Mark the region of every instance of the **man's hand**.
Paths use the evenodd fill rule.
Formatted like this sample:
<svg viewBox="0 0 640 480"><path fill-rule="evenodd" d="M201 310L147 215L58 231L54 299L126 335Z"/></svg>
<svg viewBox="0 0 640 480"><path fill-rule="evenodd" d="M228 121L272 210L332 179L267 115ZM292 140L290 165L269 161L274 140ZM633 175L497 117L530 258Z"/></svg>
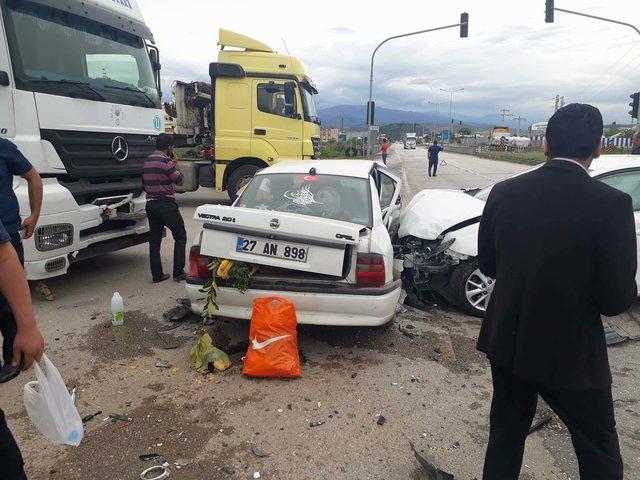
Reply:
<svg viewBox="0 0 640 480"><path fill-rule="evenodd" d="M22 223L22 228L26 229L25 235L24 235L23 239L27 239L31 237L33 234L37 225L38 220L38 216L31 215L25 219Z"/></svg>
<svg viewBox="0 0 640 480"><path fill-rule="evenodd" d="M24 355L24 363L23 370L27 370L30 369L34 361L40 361L44 352L44 339L37 325L34 325L25 329L19 327L14 341L13 352L13 366L18 365L20 362L21 355Z"/></svg>

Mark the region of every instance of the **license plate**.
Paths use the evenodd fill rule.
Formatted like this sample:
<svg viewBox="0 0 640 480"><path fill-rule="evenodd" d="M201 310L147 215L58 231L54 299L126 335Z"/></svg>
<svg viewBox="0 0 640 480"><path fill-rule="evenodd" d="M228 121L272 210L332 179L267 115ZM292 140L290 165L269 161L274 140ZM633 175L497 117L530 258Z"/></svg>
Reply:
<svg viewBox="0 0 640 480"><path fill-rule="evenodd" d="M306 263L309 250L307 246L293 244L284 242L244 237L237 237L236 251L243 253L270 257Z"/></svg>

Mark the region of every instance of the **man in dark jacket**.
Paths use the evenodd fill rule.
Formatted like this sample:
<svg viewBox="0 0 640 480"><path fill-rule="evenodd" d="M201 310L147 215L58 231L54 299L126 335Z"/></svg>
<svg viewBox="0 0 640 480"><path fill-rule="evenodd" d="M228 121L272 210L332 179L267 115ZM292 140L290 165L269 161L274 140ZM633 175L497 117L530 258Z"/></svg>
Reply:
<svg viewBox="0 0 640 480"><path fill-rule="evenodd" d="M590 177L587 170L593 159L599 156L603 123L601 113L591 105L571 104L557 111L548 123L545 146L548 162L538 169L497 184L493 189L485 207L479 230L479 260L481 272L497 280L480 333L478 349L486 354L491 363L494 390L490 418L490 434L484 468L483 480L516 480L519 475L527 433L535 413L539 394L569 428L578 460L581 480L622 480L623 468L615 425L611 388L611 378L601 314L612 316L625 311L636 297L636 243L632 201L628 195Z"/></svg>

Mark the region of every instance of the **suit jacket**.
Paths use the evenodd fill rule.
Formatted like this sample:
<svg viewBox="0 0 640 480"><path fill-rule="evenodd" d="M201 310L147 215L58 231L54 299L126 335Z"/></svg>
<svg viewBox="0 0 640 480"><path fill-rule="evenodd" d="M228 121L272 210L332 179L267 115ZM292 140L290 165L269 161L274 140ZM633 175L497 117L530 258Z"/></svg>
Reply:
<svg viewBox="0 0 640 480"><path fill-rule="evenodd" d="M637 294L635 276L637 265L635 224L630 196L590 177L581 166L564 160L553 160L538 169L495 185L487 201L479 227L479 266L484 274L497 280L480 332L478 347L493 363L511 368L514 374L537 382L548 387L579 390L609 387L612 382L601 315L614 316L628 309Z"/></svg>

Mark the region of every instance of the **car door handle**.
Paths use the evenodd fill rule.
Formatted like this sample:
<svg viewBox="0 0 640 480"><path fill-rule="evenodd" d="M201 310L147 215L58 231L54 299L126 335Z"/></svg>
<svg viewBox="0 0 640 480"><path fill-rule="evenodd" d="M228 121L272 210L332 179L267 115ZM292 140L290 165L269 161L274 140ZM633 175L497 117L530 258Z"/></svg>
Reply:
<svg viewBox="0 0 640 480"><path fill-rule="evenodd" d="M254 134L257 135L266 135L266 130L264 129L254 129Z"/></svg>

